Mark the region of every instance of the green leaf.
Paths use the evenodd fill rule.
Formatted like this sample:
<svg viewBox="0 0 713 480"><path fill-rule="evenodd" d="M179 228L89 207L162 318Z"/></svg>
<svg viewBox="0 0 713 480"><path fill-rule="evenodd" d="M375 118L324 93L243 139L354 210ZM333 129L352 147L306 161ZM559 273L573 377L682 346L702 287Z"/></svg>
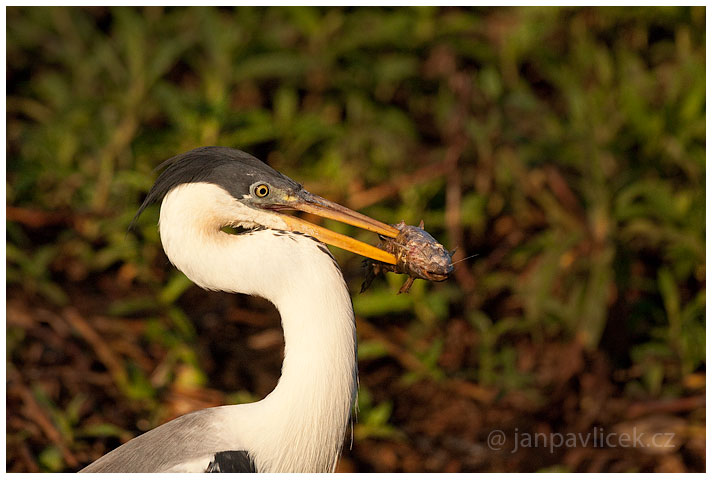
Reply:
<svg viewBox="0 0 713 480"><path fill-rule="evenodd" d="M358 356L359 360L367 360L379 358L383 357L388 355L388 350L381 341L377 340L361 340L358 345Z"/></svg>
<svg viewBox="0 0 713 480"><path fill-rule="evenodd" d="M61 472L65 466L64 460L61 452L59 448L55 446L48 446L39 453L38 460L43 471L52 472Z"/></svg>
<svg viewBox="0 0 713 480"><path fill-rule="evenodd" d="M183 274L179 272L175 272L169 281L163 288L158 298L163 305L171 305L189 288L194 284Z"/></svg>

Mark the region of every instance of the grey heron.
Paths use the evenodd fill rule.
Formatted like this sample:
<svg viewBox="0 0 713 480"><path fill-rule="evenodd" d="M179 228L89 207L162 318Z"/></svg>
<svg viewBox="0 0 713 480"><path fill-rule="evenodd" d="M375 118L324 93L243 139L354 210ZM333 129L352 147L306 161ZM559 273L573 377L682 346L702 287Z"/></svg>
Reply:
<svg viewBox="0 0 713 480"><path fill-rule="evenodd" d="M396 237L399 230L306 191L301 185L245 152L225 147L202 147L169 159L161 165L163 169L134 219L150 204L161 201L159 227L162 246L169 260L193 282L205 289L260 296L272 302L280 312L285 344L281 376L274 390L262 400L250 404L218 406L183 415L133 439L91 463L81 472L211 472L215 471L280 472L333 472L339 457L357 390L356 337L353 306L341 271L324 242L390 264L397 262L393 254L287 214L284 210L300 210L356 226L389 237ZM242 233L234 234L222 231L225 226L240 228Z"/></svg>

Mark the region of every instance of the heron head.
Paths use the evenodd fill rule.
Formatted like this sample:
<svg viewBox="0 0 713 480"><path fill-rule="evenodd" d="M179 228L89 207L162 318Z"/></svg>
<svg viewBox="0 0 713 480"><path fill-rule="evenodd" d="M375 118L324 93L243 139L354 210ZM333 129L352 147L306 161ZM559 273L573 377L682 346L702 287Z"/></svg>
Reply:
<svg viewBox="0 0 713 480"><path fill-rule="evenodd" d="M141 213L149 204L160 201L174 188L191 183L205 183L214 185L226 192L229 204L225 209L226 216L221 221L226 224L218 226L239 225L251 228L262 228L284 229L309 235L323 242L382 262L394 264L396 260L393 254L286 213L297 210L351 225L389 237L396 237L400 230L306 191L300 184L270 167L256 158L242 151L225 147L200 147L167 160L158 167L162 171L134 218L133 224Z"/></svg>

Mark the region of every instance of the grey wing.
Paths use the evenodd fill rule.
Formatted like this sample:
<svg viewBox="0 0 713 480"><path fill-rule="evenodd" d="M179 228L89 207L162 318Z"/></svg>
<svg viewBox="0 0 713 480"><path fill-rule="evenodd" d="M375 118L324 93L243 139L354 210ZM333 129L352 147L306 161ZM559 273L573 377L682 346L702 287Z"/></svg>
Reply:
<svg viewBox="0 0 713 480"><path fill-rule="evenodd" d="M229 440L229 432L225 431L225 422L222 416L223 410L219 407L193 412L175 419L135 438L105 455L80 471L83 472L140 472L144 473L159 472L206 472L211 464L216 463L216 454L232 450Z"/></svg>

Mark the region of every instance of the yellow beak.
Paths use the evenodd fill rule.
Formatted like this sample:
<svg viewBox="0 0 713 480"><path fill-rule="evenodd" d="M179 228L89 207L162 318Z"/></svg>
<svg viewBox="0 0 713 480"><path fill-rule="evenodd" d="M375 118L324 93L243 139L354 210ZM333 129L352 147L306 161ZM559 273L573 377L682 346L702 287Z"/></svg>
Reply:
<svg viewBox="0 0 713 480"><path fill-rule="evenodd" d="M284 204L280 205L280 209L292 209L299 210L325 218L331 219L367 230L385 236L394 238L399 234L399 230L391 226L318 196L302 191L298 197L288 199ZM372 259L391 264L396 264L396 257L390 253L350 237L306 221L299 218L284 214L280 214L282 218L290 229L309 235L323 242Z"/></svg>

